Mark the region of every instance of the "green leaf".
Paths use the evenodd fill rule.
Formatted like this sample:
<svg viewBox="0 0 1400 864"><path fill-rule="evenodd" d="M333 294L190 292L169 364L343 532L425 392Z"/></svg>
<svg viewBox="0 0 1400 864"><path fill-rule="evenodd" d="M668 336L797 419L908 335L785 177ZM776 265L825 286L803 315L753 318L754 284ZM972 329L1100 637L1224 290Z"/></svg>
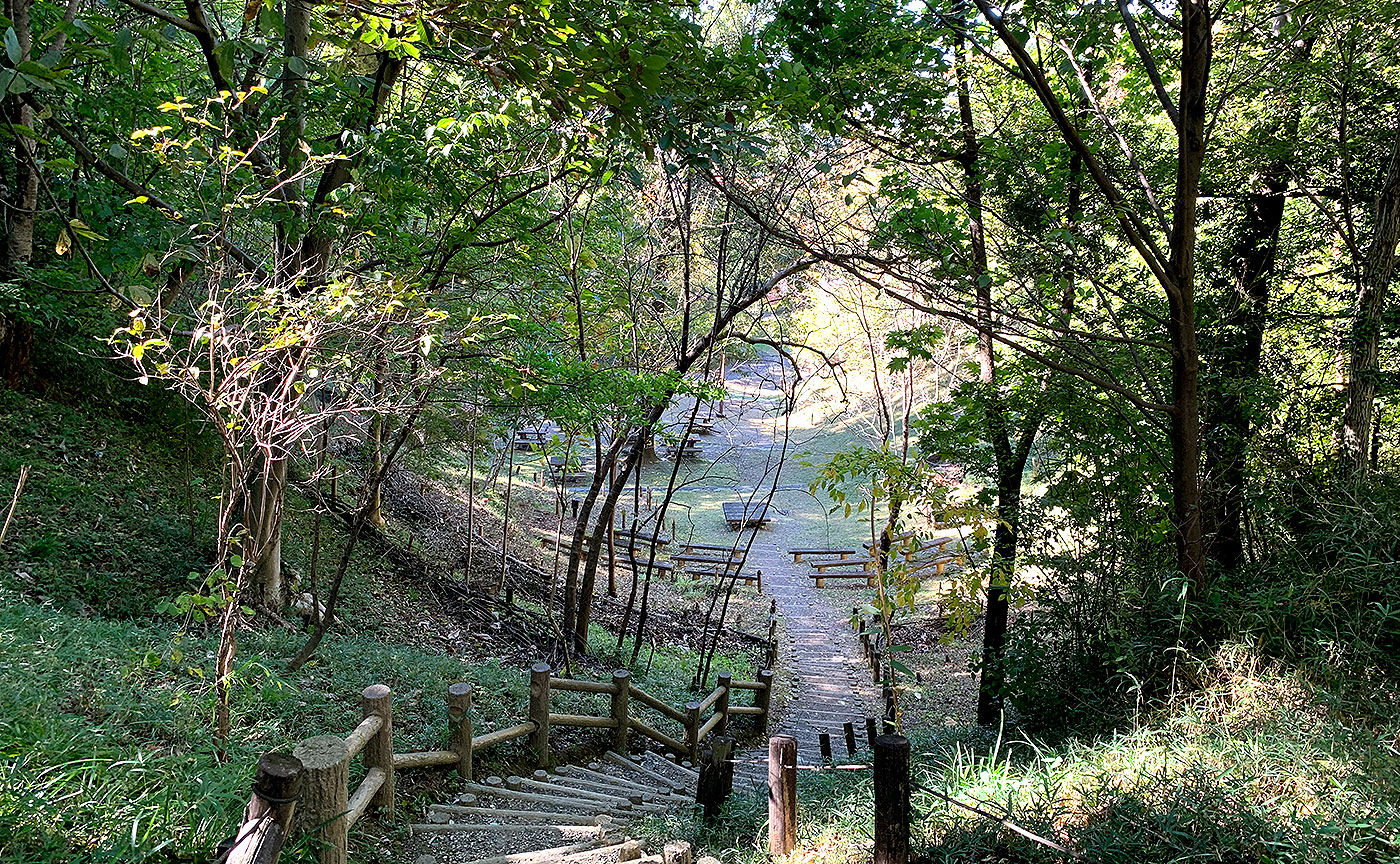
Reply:
<svg viewBox="0 0 1400 864"><path fill-rule="evenodd" d="M22 57L21 49L16 31L13 27L8 27L5 32L4 37L6 54L11 64L18 64Z"/></svg>
<svg viewBox="0 0 1400 864"><path fill-rule="evenodd" d="M230 556L230 565L235 568L240 568L244 566L244 559L239 555L235 554Z"/></svg>

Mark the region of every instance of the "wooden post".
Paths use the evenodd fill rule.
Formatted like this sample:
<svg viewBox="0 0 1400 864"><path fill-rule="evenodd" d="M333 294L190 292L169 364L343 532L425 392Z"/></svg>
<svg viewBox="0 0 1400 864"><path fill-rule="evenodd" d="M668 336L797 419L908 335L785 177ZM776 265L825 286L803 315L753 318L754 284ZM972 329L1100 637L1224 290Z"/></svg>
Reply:
<svg viewBox="0 0 1400 864"><path fill-rule="evenodd" d="M472 740L473 736L472 701L473 688L469 682L455 682L449 686L446 699L449 721L449 748L458 754L457 770L459 777L469 781L473 779L473 759Z"/></svg>
<svg viewBox="0 0 1400 864"><path fill-rule="evenodd" d="M301 762L291 755L278 753L265 753L259 760L256 777L243 824L224 855L224 864L275 864L289 833L296 800L299 794L303 771Z"/></svg>
<svg viewBox="0 0 1400 864"><path fill-rule="evenodd" d="M758 672L757 678L759 683L763 685L759 690L755 691L755 702L762 712L757 716L758 733L762 734L767 731L769 724L771 699L774 680L774 674L771 669L763 669Z"/></svg>
<svg viewBox="0 0 1400 864"><path fill-rule="evenodd" d="M910 816L910 746L907 738L897 735L881 735L876 740L874 750L874 864L908 864Z"/></svg>
<svg viewBox="0 0 1400 864"><path fill-rule="evenodd" d="M828 730L823 729L819 734L820 750L823 760L830 762L833 758L833 753L830 735Z"/></svg>
<svg viewBox="0 0 1400 864"><path fill-rule="evenodd" d="M613 742L612 749L621 755L626 756L628 752L628 737L630 720L629 711L629 692L631 673L625 669L618 669L613 671L613 691L611 697L611 716L617 725L613 731Z"/></svg>
<svg viewBox="0 0 1400 864"><path fill-rule="evenodd" d="M366 769L379 768L385 773L385 779L370 801L370 807L378 808L392 820L395 802L395 778L393 764L392 714L392 691L387 685L375 684L363 690L361 700L362 714L365 718L376 714L384 720L381 728L366 745L363 751L363 763Z"/></svg>
<svg viewBox="0 0 1400 864"><path fill-rule="evenodd" d="M871 665L872 669L873 683L877 685L881 683L883 677L882 672L882 652L876 649L871 656Z"/></svg>
<svg viewBox="0 0 1400 864"><path fill-rule="evenodd" d="M891 734L896 730L896 719L894 690L892 686L886 685L883 689L883 698L885 707L884 720L884 733Z"/></svg>
<svg viewBox="0 0 1400 864"><path fill-rule="evenodd" d="M715 730L719 735L727 734L729 721L729 706L732 683L732 674L728 672L721 672L716 675L717 686L723 688L724 691L715 704L715 711L721 717Z"/></svg>
<svg viewBox="0 0 1400 864"><path fill-rule="evenodd" d="M348 827L345 817L348 800L348 747L340 736L318 736L303 741L295 747L293 754L304 766L303 782L296 810L297 835L308 835L310 849L317 864L346 864Z"/></svg>
<svg viewBox="0 0 1400 864"><path fill-rule="evenodd" d="M700 703L696 701L690 701L685 704L686 719L685 728L685 744L692 763L697 763L699 758L699 740L698 735L700 724Z"/></svg>
<svg viewBox="0 0 1400 864"><path fill-rule="evenodd" d="M848 756L854 756L857 751L857 746L856 735L853 723L850 720L844 723L843 729Z"/></svg>
<svg viewBox="0 0 1400 864"><path fill-rule="evenodd" d="M732 789L732 762L730 761L735 739L727 736L719 735L714 738L711 746L704 749L700 764L700 774L697 786L697 801L701 806L704 820L711 823L717 821L724 802Z"/></svg>
<svg viewBox="0 0 1400 864"><path fill-rule="evenodd" d="M866 717L866 726L867 746L873 751L876 739L879 733L878 720L874 717Z"/></svg>
<svg viewBox="0 0 1400 864"><path fill-rule="evenodd" d="M552 670L549 664L543 661L537 661L531 669L529 719L536 725L531 735L531 744L539 768L546 769L550 767L549 731L550 695L550 678Z"/></svg>
<svg viewBox="0 0 1400 864"><path fill-rule="evenodd" d="M778 735L769 739L768 774L769 800L769 852L772 857L777 858L790 854L795 846L797 797L796 792L797 739L788 735Z"/></svg>

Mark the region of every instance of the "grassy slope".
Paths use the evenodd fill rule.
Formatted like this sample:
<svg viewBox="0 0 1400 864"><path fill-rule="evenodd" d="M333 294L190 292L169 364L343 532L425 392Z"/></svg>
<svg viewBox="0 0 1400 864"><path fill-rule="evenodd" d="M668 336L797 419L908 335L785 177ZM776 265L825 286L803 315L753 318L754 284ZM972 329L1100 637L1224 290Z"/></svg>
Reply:
<svg viewBox="0 0 1400 864"><path fill-rule="evenodd" d="M1235 645L1216 658L1212 685L1136 730L1103 739L1054 745L1008 735L1003 741L980 729L914 730L914 851L921 860L935 862L1062 862L1070 859L1002 827L997 821L950 806L940 794L1005 817L1039 835L1083 852L1086 860L1100 864L1156 864L1160 862L1288 862L1292 864L1376 864L1400 861L1400 757L1394 746L1400 727L1397 720L1363 723L1338 712L1333 695L1303 682L1296 674L1252 667L1248 652ZM800 772L799 861L859 862L869 851L871 792L869 771ZM689 832L705 851L728 861L760 862L766 843L766 802L760 795L733 799L722 823L709 828L657 821L649 828L657 837Z"/></svg>
<svg viewBox="0 0 1400 864"><path fill-rule="evenodd" d="M368 683L383 682L394 688L396 750L440 747L447 726L442 696L451 680L473 680L478 730L518 722L529 695L523 665L534 658L529 651L503 652L498 644L477 653L509 654L509 660L449 653L425 637L417 610L416 589L395 581L388 563L362 544L346 580L342 625L331 633L315 661L294 675L282 670L304 637L288 628L251 629L241 633L229 761L218 762L209 735L214 634L155 614L156 603L193 586L188 574L206 567L215 480L211 459L185 463L210 445L160 421L123 420L103 408L66 406L0 389L0 489L11 490L20 464L32 466L30 480L0 559L0 851L4 861L202 859L234 829L257 755L314 734L349 731L358 716L356 695ZM662 645L637 681L668 702L683 703L693 656ZM307 502L294 495L288 500L284 557L294 575L305 569L311 536ZM443 775L416 774L401 782L403 807L422 812L414 793L439 796ZM484 755L484 769L501 769L524 754L521 745L507 745ZM587 736L563 734L554 744L562 750L596 745ZM333 561L342 538L328 531L323 561ZM380 840L371 828L355 834L366 853ZM598 628L591 641L603 655L612 638ZM720 656L717 668L740 668L740 661Z"/></svg>

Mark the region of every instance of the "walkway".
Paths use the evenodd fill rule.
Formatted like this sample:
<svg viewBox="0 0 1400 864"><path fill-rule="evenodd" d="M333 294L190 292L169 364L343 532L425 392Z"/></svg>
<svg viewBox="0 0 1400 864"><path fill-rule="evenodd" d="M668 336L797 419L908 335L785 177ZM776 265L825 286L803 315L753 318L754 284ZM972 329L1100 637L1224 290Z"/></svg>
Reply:
<svg viewBox="0 0 1400 864"><path fill-rule="evenodd" d="M785 549L777 548L784 534L780 519L773 530L760 531L750 552L747 569L762 569L765 592L776 600L788 640L783 666L788 696L781 720L770 729L770 734L789 734L798 738L799 764L821 764L819 736L824 730L831 734L833 752L838 758L847 754L842 724L852 721L857 731L858 746L864 746L866 716L878 716L878 696L854 635L839 611L820 597L804 565L794 565ZM768 758L765 741L744 753L736 779L762 783L766 778L765 767L754 763Z"/></svg>

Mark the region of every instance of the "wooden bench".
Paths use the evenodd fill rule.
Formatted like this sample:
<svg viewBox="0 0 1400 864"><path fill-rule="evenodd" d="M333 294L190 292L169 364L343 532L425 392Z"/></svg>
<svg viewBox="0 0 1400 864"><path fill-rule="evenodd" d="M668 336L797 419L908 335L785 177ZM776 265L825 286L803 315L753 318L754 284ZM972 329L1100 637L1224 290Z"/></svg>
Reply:
<svg viewBox="0 0 1400 864"><path fill-rule="evenodd" d="M723 502L721 506L725 520L731 529L738 530L749 527L762 527L772 520L768 515L769 508L767 503L745 504L741 502Z"/></svg>
<svg viewBox="0 0 1400 864"><path fill-rule="evenodd" d="M818 572L813 572L809 574L815 581L815 586L819 588L824 587L825 579L861 579L868 586L874 586L877 574L873 571L857 571L853 572L836 572L832 573Z"/></svg>
<svg viewBox="0 0 1400 864"><path fill-rule="evenodd" d="M619 543L627 543L633 541L639 545L650 545L667 546L671 541L671 537L660 534L647 535L642 533L635 533L630 530L620 529L614 532L615 541Z"/></svg>
<svg viewBox="0 0 1400 864"><path fill-rule="evenodd" d="M727 570L736 569L741 565L731 557L721 557L687 554L672 555L672 561L685 565L688 572L695 571L706 568L722 569ZM688 565L697 565L693 567Z"/></svg>
<svg viewBox="0 0 1400 864"><path fill-rule="evenodd" d="M913 566L907 571L909 575L916 575L924 573L931 568L935 571L935 575L942 576L947 565L956 562L961 563L961 556L953 554L939 556L928 560L910 562Z"/></svg>
<svg viewBox="0 0 1400 864"><path fill-rule="evenodd" d="M793 563L798 563L802 560L803 556L822 556L837 555L841 559L845 559L852 555L856 554L857 550L853 549L836 549L812 548L810 549L789 549L788 554L793 555Z"/></svg>
<svg viewBox="0 0 1400 864"><path fill-rule="evenodd" d="M624 553L618 555L615 559L617 563L626 566L635 573L643 573L648 565L648 557L632 557ZM676 566L666 561L657 560L651 563L652 570L664 576L673 575Z"/></svg>
<svg viewBox="0 0 1400 864"><path fill-rule="evenodd" d="M699 553L712 552L727 553L731 559L744 557L746 551L743 547L737 548L731 545L696 543L681 544L682 553L690 555Z"/></svg>
<svg viewBox="0 0 1400 864"><path fill-rule="evenodd" d="M848 558L834 561L813 561L809 564L815 572L822 573L828 570L838 568L845 569L851 567L858 566L864 571L874 570L875 558Z"/></svg>
<svg viewBox="0 0 1400 864"><path fill-rule="evenodd" d="M892 554L900 554L907 559L911 559L931 550L941 554L947 545L958 539L956 536L951 536L921 541L915 545L908 542L913 539L912 535L902 535L902 538L896 538L892 541L890 550ZM862 544L863 548L872 553L879 546L869 541Z"/></svg>

